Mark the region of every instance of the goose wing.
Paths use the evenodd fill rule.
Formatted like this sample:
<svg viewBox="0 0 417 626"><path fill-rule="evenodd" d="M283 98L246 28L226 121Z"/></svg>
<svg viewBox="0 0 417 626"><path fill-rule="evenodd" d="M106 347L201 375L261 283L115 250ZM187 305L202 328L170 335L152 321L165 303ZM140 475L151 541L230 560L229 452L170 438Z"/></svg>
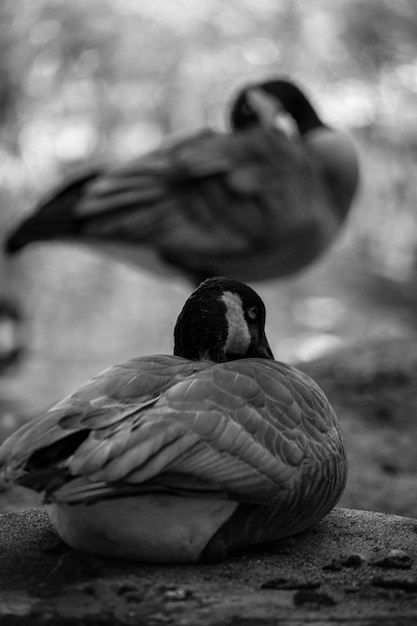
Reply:
<svg viewBox="0 0 417 626"><path fill-rule="evenodd" d="M84 234L96 237L106 237L152 245L167 261L184 269L205 274L219 274L237 257L242 264L241 254L259 257L281 248L282 261L286 260L282 247L291 249L295 240L310 235L313 227L315 236L320 233L320 245L333 234L337 226L328 214L328 205L319 180L309 162L301 142L290 139L278 129L259 127L247 132L226 135L206 131L181 142L176 142L152 154L115 169L109 169L88 186L76 209L76 214L86 220ZM278 263L273 258L275 273Z"/></svg>
<svg viewBox="0 0 417 626"><path fill-rule="evenodd" d="M46 499L64 502L92 501L98 498L150 491L166 490L190 496L207 493L240 501L268 505L291 499L291 493L319 493L323 483L325 492L335 500L343 488L346 468L340 434L334 414L321 391L307 377L277 362L249 359L222 364L187 361L178 357L153 357L133 360L100 376L54 407L40 420L28 425L4 444L0 452L0 461L5 477L46 493Z"/></svg>
<svg viewBox="0 0 417 626"><path fill-rule="evenodd" d="M67 473L69 459L79 448L84 439L88 438L97 443L110 438L114 444L117 438L111 437L119 432L129 434L133 416L156 402L170 386L188 377L194 372L207 367L208 361L193 362L177 356L162 356L136 358L107 369L80 387L78 391L60 401L39 418L27 423L7 439L0 448L0 477L6 480L17 480L28 475L33 475L35 488L38 474L45 476L62 473L63 467Z"/></svg>
<svg viewBox="0 0 417 626"><path fill-rule="evenodd" d="M198 443L181 454L168 468L180 475L197 477L217 486L237 501L268 505L306 498L310 501L322 500L324 505L340 496L346 482L346 460L340 428L333 410L322 391L308 376L282 363L261 359L244 359L208 368L168 390L166 397L170 414L181 413L181 418L199 437ZM132 476L141 477L140 471Z"/></svg>
<svg viewBox="0 0 417 626"><path fill-rule="evenodd" d="M247 257L242 276L246 278L255 259L257 267L255 277L285 273L304 264L305 248L315 248L309 253L314 255L332 235L337 226L328 213L326 199L319 180L311 167L301 142L290 139L277 128L258 127L249 131L231 134L221 134L206 130L187 139L166 142L161 149L123 165L99 169L85 175L53 194L12 238L15 242L27 240L73 237L95 242L115 242L149 247L163 260L183 270L202 275L228 274L239 278L239 267ZM294 255L294 243L301 240L310 245L297 245Z"/></svg>

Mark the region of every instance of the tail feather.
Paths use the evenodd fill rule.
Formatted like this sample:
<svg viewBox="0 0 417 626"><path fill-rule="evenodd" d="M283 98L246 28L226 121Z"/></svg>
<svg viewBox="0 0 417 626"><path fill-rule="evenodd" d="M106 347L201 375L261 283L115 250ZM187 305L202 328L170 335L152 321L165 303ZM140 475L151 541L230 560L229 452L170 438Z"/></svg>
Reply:
<svg viewBox="0 0 417 626"><path fill-rule="evenodd" d="M7 238L4 245L4 249L7 254L13 254L19 251L31 242L59 238L69 238L75 236L79 230L80 223L73 211L74 207L82 195L86 184L98 176L99 171L92 171L64 186L60 191L54 192L52 198L41 201L39 210L30 217L22 222Z"/></svg>

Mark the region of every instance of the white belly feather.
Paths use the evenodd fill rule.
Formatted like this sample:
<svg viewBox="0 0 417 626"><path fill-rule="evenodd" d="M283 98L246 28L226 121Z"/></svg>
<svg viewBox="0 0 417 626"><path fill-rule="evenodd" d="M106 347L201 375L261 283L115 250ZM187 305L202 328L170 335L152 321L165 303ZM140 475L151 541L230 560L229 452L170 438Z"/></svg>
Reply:
<svg viewBox="0 0 417 626"><path fill-rule="evenodd" d="M46 506L52 522L60 537L69 545L75 549L101 555L138 560L144 562L196 562L204 547L214 534L232 514L237 506L237 502L222 500L186 498L160 494L137 497L127 497L104 500L88 505L73 505L53 504Z"/></svg>

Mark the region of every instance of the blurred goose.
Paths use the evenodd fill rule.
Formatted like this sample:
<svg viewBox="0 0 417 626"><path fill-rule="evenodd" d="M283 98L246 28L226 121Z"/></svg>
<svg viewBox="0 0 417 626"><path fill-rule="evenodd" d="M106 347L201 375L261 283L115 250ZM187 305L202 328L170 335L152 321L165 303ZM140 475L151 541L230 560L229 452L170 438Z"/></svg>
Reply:
<svg viewBox="0 0 417 626"><path fill-rule="evenodd" d="M250 287L232 280L218 277L204 281L187 300L176 322L174 356L161 355L136 358L104 371L40 417L17 431L0 448L2 478L43 493L53 525L63 540L77 550L150 562L191 562L223 559L235 549L276 540L300 532L327 514L341 495L346 481L346 461L340 430L335 414L319 387L307 376L292 367L274 360L264 332L265 310L262 300Z"/></svg>
<svg viewBox="0 0 417 626"><path fill-rule="evenodd" d="M22 311L18 303L13 299L7 296L2 296L0 299L0 375L7 372L12 368L20 363L26 350L27 334L26 322Z"/></svg>
<svg viewBox="0 0 417 626"><path fill-rule="evenodd" d="M261 280L291 274L316 259L332 242L350 207L358 182L358 163L355 149L348 138L324 124L303 92L288 80L273 80L242 89L231 109L232 132L223 134L206 129L187 138L166 140L159 149L124 164L94 168L52 192L11 235L5 245L9 253L15 252L32 242L43 240L75 241L94 246L158 273L183 273L198 283L206 277L222 275L245 281ZM284 112L291 117L297 133L284 132L276 119Z"/></svg>

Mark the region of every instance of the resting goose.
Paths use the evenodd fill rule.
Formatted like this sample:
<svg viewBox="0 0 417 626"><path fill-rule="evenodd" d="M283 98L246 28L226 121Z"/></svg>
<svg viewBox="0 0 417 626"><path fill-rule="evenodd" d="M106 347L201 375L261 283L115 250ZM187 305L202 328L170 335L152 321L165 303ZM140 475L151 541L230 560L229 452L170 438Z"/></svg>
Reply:
<svg viewBox="0 0 417 626"><path fill-rule="evenodd" d="M307 375L274 359L264 332L265 310L262 300L250 287L232 280L219 277L205 280L188 298L176 322L174 356L161 355L136 358L104 371L41 416L20 428L0 447L0 471L3 482L13 482L42 493L53 524L61 538L76 550L148 562L173 563L221 560L235 550L284 538L306 529L329 512L342 493L346 479L346 459L338 421L323 392Z"/></svg>
<svg viewBox="0 0 417 626"><path fill-rule="evenodd" d="M22 222L6 241L6 251L15 253L31 242L53 240L85 243L160 274L181 273L198 283L206 277L221 275L244 281L262 280L288 275L299 270L317 258L331 244L350 207L358 182L358 164L355 148L347 137L324 124L301 89L288 80L272 80L242 89L231 108L231 132L223 134L207 129L185 138L165 140L159 149L126 163L93 168L55 190L38 204L33 214ZM298 133L285 133L275 119L282 110L293 117Z"/></svg>

